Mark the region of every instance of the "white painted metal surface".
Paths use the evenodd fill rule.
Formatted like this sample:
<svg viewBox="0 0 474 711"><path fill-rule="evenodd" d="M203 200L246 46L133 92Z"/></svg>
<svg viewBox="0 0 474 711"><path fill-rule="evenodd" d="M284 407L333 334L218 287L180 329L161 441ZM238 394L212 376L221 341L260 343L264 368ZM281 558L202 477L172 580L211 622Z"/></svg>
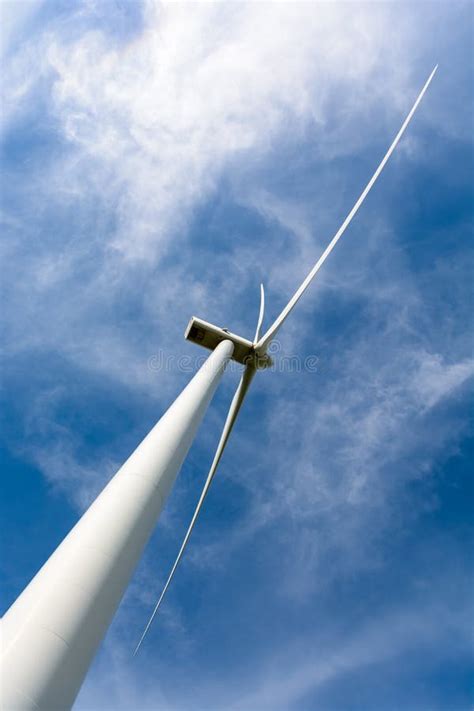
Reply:
<svg viewBox="0 0 474 711"><path fill-rule="evenodd" d="M232 356L233 344L229 341L222 341L200 370L102 492L2 619L1 708L5 711L49 711L69 709L73 703L96 651L107 630L169 493L228 360Z"/></svg>

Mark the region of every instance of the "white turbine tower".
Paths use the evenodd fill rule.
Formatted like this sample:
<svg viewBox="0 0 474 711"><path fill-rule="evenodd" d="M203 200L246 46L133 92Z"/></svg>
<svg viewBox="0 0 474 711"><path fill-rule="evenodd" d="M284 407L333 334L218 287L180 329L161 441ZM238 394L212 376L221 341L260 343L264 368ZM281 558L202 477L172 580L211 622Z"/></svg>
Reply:
<svg viewBox="0 0 474 711"><path fill-rule="evenodd" d="M186 338L213 351L200 370L113 478L6 613L1 624L2 643L0 707L3 711L53 711L71 708L99 645L105 634L154 527L208 405L230 358L244 365L243 373L231 404L211 467L197 506L170 576L135 651L139 648L149 628L180 561L248 389L257 370L269 366L268 346L348 226L383 169L407 127L436 71L435 67L377 169L338 231L285 308L264 335L260 337L264 311L264 295L262 287L259 318L253 342L193 317L186 332Z"/></svg>

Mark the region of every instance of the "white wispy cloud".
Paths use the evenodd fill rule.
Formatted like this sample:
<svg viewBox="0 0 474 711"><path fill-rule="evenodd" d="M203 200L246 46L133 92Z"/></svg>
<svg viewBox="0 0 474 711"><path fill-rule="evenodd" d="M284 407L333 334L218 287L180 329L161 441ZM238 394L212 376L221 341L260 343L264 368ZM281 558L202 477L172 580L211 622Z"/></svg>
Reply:
<svg viewBox="0 0 474 711"><path fill-rule="evenodd" d="M145 33L118 48L100 31L85 32L78 38L65 37L53 26L39 41L45 56L41 71L51 73L54 111L64 136L88 162L80 161L76 181L83 179L86 171L89 189L100 191L114 205L117 221L110 245L129 258L158 258L172 237L179 239L195 207L212 194L224 170L239 171L277 148L289 125L295 135L314 125L324 128L318 150L327 157L349 155L366 141L366 131L354 131L354 120L366 121L375 107L400 102L401 86L410 81L402 67L389 59L395 52L384 40L394 16L393 9L375 6L354 13L343 4L300 5L278 4L269 9L265 5L245 4L223 7L211 4L147 3ZM406 21L402 23L405 45L411 45ZM338 113L334 113L334 96L341 102ZM351 32L340 31L352 19ZM70 190L71 175L62 189Z"/></svg>
<svg viewBox="0 0 474 711"><path fill-rule="evenodd" d="M460 634L461 646L466 645L465 628L468 612L467 608L455 612L426 604L422 606L403 607L369 623L349 638L339 641L333 649L317 648L307 657L295 660L294 654L272 660L273 670L259 680L256 690L245 695L229 708L247 710L251 709L270 710L291 708L311 691L313 695L330 683L339 682L348 676L368 668L372 674L401 655L407 655L415 648L431 648L454 633ZM438 629L433 620L437 618L443 620Z"/></svg>

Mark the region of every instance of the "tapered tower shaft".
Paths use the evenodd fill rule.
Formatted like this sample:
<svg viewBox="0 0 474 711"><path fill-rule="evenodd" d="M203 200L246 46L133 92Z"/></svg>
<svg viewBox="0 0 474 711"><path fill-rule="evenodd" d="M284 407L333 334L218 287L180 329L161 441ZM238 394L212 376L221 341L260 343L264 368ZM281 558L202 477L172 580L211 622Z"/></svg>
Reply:
<svg viewBox="0 0 474 711"><path fill-rule="evenodd" d="M8 611L2 621L1 708L10 711L51 711L71 708L97 649L107 630L165 502L228 360L232 356L233 344L227 340L220 343L188 385L101 493Z"/></svg>

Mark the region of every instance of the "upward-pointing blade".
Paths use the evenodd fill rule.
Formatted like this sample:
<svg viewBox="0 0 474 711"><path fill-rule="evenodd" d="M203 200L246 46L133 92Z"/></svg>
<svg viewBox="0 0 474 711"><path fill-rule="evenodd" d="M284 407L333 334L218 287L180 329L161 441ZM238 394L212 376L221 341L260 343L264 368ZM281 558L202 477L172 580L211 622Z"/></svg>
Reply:
<svg viewBox="0 0 474 711"><path fill-rule="evenodd" d="M372 177L339 229L321 256L286 306L269 329L257 343L255 347L258 353L264 354L271 341L315 276L352 220L379 176L405 131L428 87L437 69L437 64L429 77L395 138Z"/></svg>
<svg viewBox="0 0 474 711"><path fill-rule="evenodd" d="M200 497L182 544L166 583L151 616L135 649L134 656L136 655L156 615L164 597L169 587L175 572L182 557L202 506L211 484L229 437L236 420L242 404L251 382L256 371L253 363L246 366L231 403L215 455Z"/></svg>
<svg viewBox="0 0 474 711"><path fill-rule="evenodd" d="M259 339L261 327L263 322L265 307L265 295L264 288L263 284L260 284L260 306L258 320L255 334L253 343L255 344Z"/></svg>

